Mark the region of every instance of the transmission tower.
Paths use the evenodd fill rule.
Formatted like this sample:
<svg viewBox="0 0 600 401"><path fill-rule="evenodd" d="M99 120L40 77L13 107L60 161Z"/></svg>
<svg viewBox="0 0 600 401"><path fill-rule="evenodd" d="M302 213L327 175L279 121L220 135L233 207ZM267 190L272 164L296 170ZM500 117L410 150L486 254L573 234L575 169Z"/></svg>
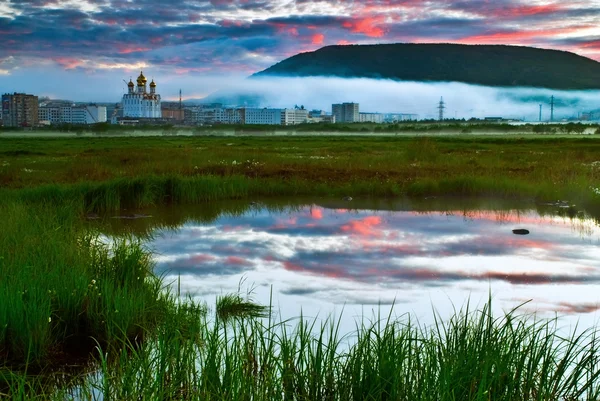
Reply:
<svg viewBox="0 0 600 401"><path fill-rule="evenodd" d="M539 104L539 122L543 121L542 120L542 104Z"/></svg>
<svg viewBox="0 0 600 401"><path fill-rule="evenodd" d="M553 122L554 118L554 96L551 96L551 101L550 105L551 109L550 121Z"/></svg>
<svg viewBox="0 0 600 401"><path fill-rule="evenodd" d="M437 107L439 111L439 120L442 121L443 121L444 117L444 109L446 108L445 106L445 102L443 101L443 97L441 97L440 100L438 107Z"/></svg>

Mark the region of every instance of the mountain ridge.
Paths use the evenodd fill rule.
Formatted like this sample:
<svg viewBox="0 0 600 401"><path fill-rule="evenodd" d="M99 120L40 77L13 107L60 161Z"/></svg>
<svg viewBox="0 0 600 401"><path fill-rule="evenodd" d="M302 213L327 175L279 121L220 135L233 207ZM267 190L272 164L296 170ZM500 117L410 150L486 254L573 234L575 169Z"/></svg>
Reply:
<svg viewBox="0 0 600 401"><path fill-rule="evenodd" d="M252 77L283 76L301 77L318 76L352 78L367 78L390 79L401 81L434 82L460 82L478 85L500 87L534 87L565 90L577 90L600 89L600 62L566 51L519 46L499 45L467 45L443 43L433 44L415 44L397 43L393 44L359 45L337 45L327 46L311 52L299 53L251 76Z"/></svg>

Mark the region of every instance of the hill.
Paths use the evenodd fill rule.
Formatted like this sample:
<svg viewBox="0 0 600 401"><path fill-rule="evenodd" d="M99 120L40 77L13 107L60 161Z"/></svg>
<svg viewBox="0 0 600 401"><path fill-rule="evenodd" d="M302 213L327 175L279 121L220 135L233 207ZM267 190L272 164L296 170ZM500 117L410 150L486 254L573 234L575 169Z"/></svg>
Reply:
<svg viewBox="0 0 600 401"><path fill-rule="evenodd" d="M421 44L381 44L377 45L357 45L327 46L313 52L301 53L280 62L252 76L324 76L378 78L411 81L451 81L490 86L513 87L520 86L559 89L600 89L600 63L590 59L568 52L517 46L495 45Z"/></svg>

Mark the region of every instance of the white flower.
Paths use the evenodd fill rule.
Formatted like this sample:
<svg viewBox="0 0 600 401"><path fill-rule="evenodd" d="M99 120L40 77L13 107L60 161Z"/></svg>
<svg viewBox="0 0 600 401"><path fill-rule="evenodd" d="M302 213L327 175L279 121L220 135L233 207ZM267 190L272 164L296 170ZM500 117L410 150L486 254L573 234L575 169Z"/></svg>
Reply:
<svg viewBox="0 0 600 401"><path fill-rule="evenodd" d="M52 321L50 316L48 319L48 323L50 323Z"/></svg>

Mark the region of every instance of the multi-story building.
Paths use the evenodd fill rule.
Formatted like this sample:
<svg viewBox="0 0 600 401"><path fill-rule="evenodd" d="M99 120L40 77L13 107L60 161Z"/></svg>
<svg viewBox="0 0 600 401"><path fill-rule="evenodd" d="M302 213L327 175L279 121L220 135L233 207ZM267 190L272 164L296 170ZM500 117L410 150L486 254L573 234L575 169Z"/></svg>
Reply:
<svg viewBox="0 0 600 401"><path fill-rule="evenodd" d="M311 110L309 113L307 122L310 123L335 123L335 116L331 114L327 114L324 110Z"/></svg>
<svg viewBox="0 0 600 401"><path fill-rule="evenodd" d="M240 108L242 124L251 124L274 125L278 125L282 124L282 109L256 108Z"/></svg>
<svg viewBox="0 0 600 401"><path fill-rule="evenodd" d="M201 106L189 106L184 109L184 123L193 125L200 124L208 125L217 124L237 124L260 125L288 125L304 123L308 121L308 111L302 108L288 109L248 108L244 107L240 108L225 108L218 106L205 105Z"/></svg>
<svg viewBox="0 0 600 401"><path fill-rule="evenodd" d="M93 124L97 123L106 122L107 118L106 107L92 104L90 105L83 105L75 106L71 108L71 124Z"/></svg>
<svg viewBox="0 0 600 401"><path fill-rule="evenodd" d="M163 118L170 119L175 121L180 122L184 120L184 110L182 106L178 103L167 103L163 102L161 105L161 113Z"/></svg>
<svg viewBox="0 0 600 401"><path fill-rule="evenodd" d="M38 110L38 116L40 124L93 124L107 121L107 114L106 107L93 104L87 105L79 105L67 104L58 102L52 103L43 103Z"/></svg>
<svg viewBox="0 0 600 401"><path fill-rule="evenodd" d="M190 125L195 125L202 124L201 120L202 108L201 106L186 106L183 111L184 111L184 123Z"/></svg>
<svg viewBox="0 0 600 401"><path fill-rule="evenodd" d="M398 113L387 113L386 112L384 121L386 122L390 122L409 121L413 121L418 120L419 117L418 114Z"/></svg>
<svg viewBox="0 0 600 401"><path fill-rule="evenodd" d="M340 104L332 104L332 114L335 118L335 123L347 123L358 122L360 121L359 110L359 103L344 103Z"/></svg>
<svg viewBox="0 0 600 401"><path fill-rule="evenodd" d="M308 110L301 108L295 108L293 109L286 109L282 110L281 115L281 125L291 125L300 124L308 122Z"/></svg>
<svg viewBox="0 0 600 401"><path fill-rule="evenodd" d="M137 89L131 79L128 84L128 93L123 95L122 101L123 115L125 117L148 118L162 118L161 107L161 99L160 95L156 93L156 84L153 79L149 85L150 90L148 93L146 85L147 80L142 71L137 79Z"/></svg>
<svg viewBox="0 0 600 401"><path fill-rule="evenodd" d="M56 106L40 105L38 108L38 116L39 124L56 124L61 123L61 117L62 115L60 106Z"/></svg>
<svg viewBox="0 0 600 401"><path fill-rule="evenodd" d="M3 125L7 127L28 127L37 126L39 122L38 109L38 98L37 96L20 93L15 93L13 94L6 94L2 95L2 115Z"/></svg>
<svg viewBox="0 0 600 401"><path fill-rule="evenodd" d="M380 123L384 123L385 117L385 115L380 113L359 113L359 121L362 122Z"/></svg>

